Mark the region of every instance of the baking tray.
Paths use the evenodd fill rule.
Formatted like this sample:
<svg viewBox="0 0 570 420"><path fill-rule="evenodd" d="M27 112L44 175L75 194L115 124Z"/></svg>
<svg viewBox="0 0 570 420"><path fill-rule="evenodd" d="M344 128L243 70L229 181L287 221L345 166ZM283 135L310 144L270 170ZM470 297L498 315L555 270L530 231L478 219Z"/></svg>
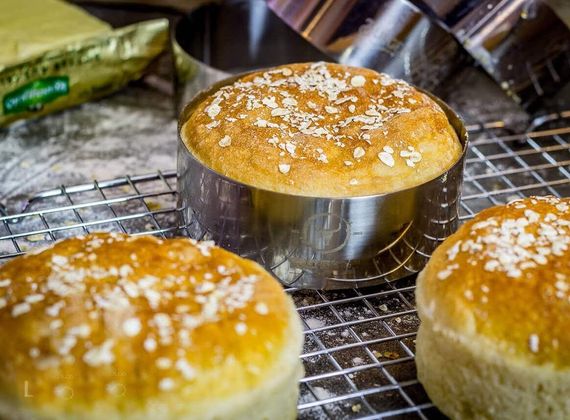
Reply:
<svg viewBox="0 0 570 420"><path fill-rule="evenodd" d="M294 300L305 327L305 343L302 358L307 374L301 381L301 394L298 405L299 419L366 419L389 418L424 419L441 418L417 380L414 362L414 341L419 321L415 309L414 295L415 277L411 277L370 288L328 292L290 288L286 290ZM63 186L33 195L21 213L0 216L0 263L41 245L47 245L58 239L100 230L167 237L186 233L188 226L179 225L180 215L177 206L176 171L165 171L147 175L128 176L106 181L94 181L84 185ZM481 122L472 120L468 127L471 139L467 158L459 221L468 220L483 208L532 195L570 196L570 110L537 117L527 131L514 131L502 121Z"/></svg>

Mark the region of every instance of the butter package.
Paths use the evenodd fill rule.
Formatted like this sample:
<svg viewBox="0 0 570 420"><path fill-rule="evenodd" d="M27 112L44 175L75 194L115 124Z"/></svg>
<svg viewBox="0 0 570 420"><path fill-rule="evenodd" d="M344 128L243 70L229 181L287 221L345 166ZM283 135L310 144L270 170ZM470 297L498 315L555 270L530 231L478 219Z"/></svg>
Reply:
<svg viewBox="0 0 570 420"><path fill-rule="evenodd" d="M147 65L166 48L168 37L168 21L164 19L151 20L114 30L108 25L89 15L80 9L57 0L1 0L0 5L0 92L0 127L19 119L35 117L101 97L119 89L130 81L141 77Z"/></svg>

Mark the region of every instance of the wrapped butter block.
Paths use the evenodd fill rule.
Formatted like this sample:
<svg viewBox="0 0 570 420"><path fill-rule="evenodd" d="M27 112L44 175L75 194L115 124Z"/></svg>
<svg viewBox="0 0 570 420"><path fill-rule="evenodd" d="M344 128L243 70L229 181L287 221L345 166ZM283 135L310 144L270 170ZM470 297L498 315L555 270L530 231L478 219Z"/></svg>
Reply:
<svg viewBox="0 0 570 420"><path fill-rule="evenodd" d="M4 66L20 62L45 51L63 46L71 42L106 33L112 30L111 26L90 15L78 7L65 3L59 0L1 0L0 5L0 50L0 65Z"/></svg>
<svg viewBox="0 0 570 420"><path fill-rule="evenodd" d="M121 88L131 80L139 78L149 63L166 48L168 36L168 22L165 18L140 23L114 30L107 24L91 16L81 9L58 0L0 0L0 99L0 127L19 119L35 117L106 95Z"/></svg>

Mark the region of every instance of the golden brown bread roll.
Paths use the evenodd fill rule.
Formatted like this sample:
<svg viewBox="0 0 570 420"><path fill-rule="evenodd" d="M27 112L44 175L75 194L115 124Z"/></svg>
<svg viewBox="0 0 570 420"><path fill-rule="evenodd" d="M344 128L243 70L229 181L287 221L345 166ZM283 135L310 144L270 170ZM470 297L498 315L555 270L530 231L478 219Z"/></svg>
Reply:
<svg viewBox="0 0 570 420"><path fill-rule="evenodd" d="M291 300L276 281L258 265L214 246L185 239L162 240L155 238L100 233L79 238L67 239L44 251L12 260L0 269L0 418L153 419L239 419L295 419L299 377L303 374L299 357L302 341L300 322Z"/></svg>
<svg viewBox="0 0 570 420"><path fill-rule="evenodd" d="M535 419L539 418L570 419L570 198L534 197L485 210L463 226L437 249L418 279L416 298L421 324L417 339L417 365L419 378L430 397L443 412L454 419Z"/></svg>
<svg viewBox="0 0 570 420"><path fill-rule="evenodd" d="M298 195L339 197L367 195L394 191L421 184L441 175L460 158L462 147L444 112L434 101L408 84L368 69L319 62L287 65L246 75L230 85L222 87L196 106L181 131L182 138L190 151L205 165L230 178L259 188Z"/></svg>

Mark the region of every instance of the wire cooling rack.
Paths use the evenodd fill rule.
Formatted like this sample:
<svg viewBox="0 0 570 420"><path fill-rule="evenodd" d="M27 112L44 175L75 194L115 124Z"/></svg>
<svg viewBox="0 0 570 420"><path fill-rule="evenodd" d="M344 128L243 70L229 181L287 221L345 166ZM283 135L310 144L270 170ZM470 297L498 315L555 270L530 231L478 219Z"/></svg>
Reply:
<svg viewBox="0 0 570 420"><path fill-rule="evenodd" d="M288 289L305 324L305 343L302 358L307 372L300 385L299 415L301 419L324 418L436 418L441 416L417 380L414 361L415 337L419 322L415 309L414 294L415 280L414 276L372 288L329 292L312 290ZM176 172L168 171L149 175L133 176L75 186L64 186L34 195L20 214L3 214L0 218L0 262L21 254L34 247L49 244L57 239L95 231L116 231L135 235L154 234L166 237L184 234L187 227L181 226L177 207ZM525 133L511 131L502 121L470 125L471 144L468 152L460 218L465 221L484 208L529 195L543 195L570 196L570 110L537 118Z"/></svg>

